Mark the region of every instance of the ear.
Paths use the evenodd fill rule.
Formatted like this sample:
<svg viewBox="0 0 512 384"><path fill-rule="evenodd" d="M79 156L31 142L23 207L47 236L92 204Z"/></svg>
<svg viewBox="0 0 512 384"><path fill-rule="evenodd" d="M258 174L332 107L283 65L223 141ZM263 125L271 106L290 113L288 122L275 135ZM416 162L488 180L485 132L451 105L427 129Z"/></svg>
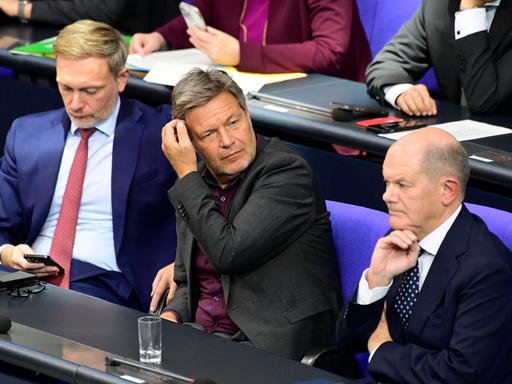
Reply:
<svg viewBox="0 0 512 384"><path fill-rule="evenodd" d="M461 192L461 186L459 181L455 177L447 176L441 178L440 182L441 190L441 201L444 206L449 206L460 196Z"/></svg>
<svg viewBox="0 0 512 384"><path fill-rule="evenodd" d="M117 78L117 88L119 93L123 92L125 88L129 77L129 73L127 67L123 68Z"/></svg>

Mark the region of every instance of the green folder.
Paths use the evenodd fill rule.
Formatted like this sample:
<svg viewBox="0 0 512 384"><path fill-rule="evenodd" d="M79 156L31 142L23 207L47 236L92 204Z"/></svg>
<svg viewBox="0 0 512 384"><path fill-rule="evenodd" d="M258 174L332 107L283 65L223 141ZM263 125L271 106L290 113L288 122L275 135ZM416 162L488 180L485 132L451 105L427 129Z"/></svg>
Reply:
<svg viewBox="0 0 512 384"><path fill-rule="evenodd" d="M19 54L26 54L31 55L51 58L55 58L55 54L53 48L53 44L56 40L56 36L50 38L33 43L25 45L19 46L11 50L11 52ZM122 35L128 44L130 44L131 36L126 35Z"/></svg>

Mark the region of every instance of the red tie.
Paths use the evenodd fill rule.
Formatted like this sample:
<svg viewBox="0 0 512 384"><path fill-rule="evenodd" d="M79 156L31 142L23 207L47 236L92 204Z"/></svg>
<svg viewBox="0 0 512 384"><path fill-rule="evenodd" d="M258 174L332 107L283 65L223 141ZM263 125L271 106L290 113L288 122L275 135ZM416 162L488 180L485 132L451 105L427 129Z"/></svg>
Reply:
<svg viewBox="0 0 512 384"><path fill-rule="evenodd" d="M78 216L81 200L83 185L86 169L88 154L88 141L90 137L96 130L96 128L91 128L87 129L79 129L81 139L75 154L68 178L62 201L61 208L50 250L50 254L65 270L64 274L49 278L48 282L65 288L69 288L69 283L70 269Z"/></svg>

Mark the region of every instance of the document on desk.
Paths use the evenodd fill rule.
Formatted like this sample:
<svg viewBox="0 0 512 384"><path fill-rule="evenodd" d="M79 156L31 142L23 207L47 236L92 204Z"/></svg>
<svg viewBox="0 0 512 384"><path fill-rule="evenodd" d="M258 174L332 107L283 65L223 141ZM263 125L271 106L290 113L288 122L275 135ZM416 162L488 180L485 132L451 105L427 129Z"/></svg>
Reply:
<svg viewBox="0 0 512 384"><path fill-rule="evenodd" d="M137 54L132 54L128 55L127 64L129 69L145 70L150 71L158 63L166 63L170 65L179 64L188 64L192 66L208 65L212 65L214 64L207 55L195 48L186 49L154 52L144 56L143 57Z"/></svg>
<svg viewBox="0 0 512 384"><path fill-rule="evenodd" d="M464 120L456 121L440 124L436 124L431 126L440 128L450 133L459 141L465 141L500 135L508 134L512 133L512 129L500 126L493 125L472 120L468 119ZM414 131L412 130L406 130L408 131L403 131L385 134L379 134L379 136L385 137L396 141Z"/></svg>
<svg viewBox="0 0 512 384"><path fill-rule="evenodd" d="M207 56L196 48L156 52L143 56L133 54L128 56L128 68L138 70L149 70L148 74L143 79L149 82L173 86L190 70L197 67L204 70L211 66L214 66L227 72L243 90L245 94L258 91L264 86L262 85L308 76L304 73L289 73L267 74L243 72L239 72L236 68L228 66L220 66L213 64Z"/></svg>

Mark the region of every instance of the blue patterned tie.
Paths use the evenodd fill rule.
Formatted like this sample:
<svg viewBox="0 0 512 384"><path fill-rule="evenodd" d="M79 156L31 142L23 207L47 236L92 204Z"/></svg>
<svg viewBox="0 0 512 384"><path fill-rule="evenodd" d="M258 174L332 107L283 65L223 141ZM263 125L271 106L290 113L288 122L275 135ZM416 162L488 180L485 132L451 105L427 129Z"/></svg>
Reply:
<svg viewBox="0 0 512 384"><path fill-rule="evenodd" d="M412 313L413 307L416 302L419 291L419 273L418 262L414 267L408 270L403 274L397 296L396 297L394 306L398 313L401 321L402 328L407 330L409 319ZM421 250L419 257L423 251Z"/></svg>

